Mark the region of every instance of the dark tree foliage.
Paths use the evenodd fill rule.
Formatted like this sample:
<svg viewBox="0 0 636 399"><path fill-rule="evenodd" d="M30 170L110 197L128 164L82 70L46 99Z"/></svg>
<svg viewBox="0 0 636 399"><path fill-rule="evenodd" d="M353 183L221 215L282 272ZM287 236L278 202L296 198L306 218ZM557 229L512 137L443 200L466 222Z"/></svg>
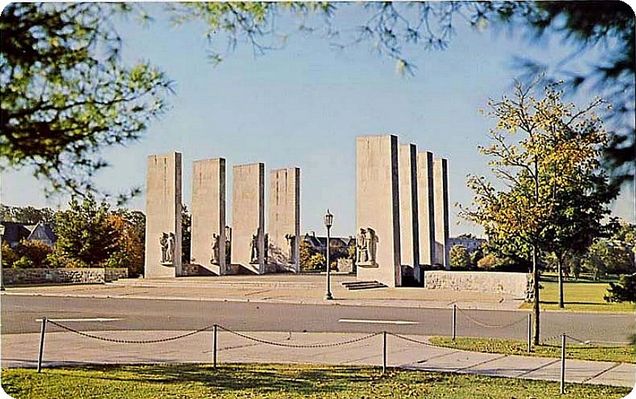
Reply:
<svg viewBox="0 0 636 399"><path fill-rule="evenodd" d="M32 167L37 178L46 178L51 184L50 191L66 190L79 195L95 191L92 180L93 174L108 164L99 154L106 146L128 143L139 138L149 123L165 110L164 96L170 89L170 82L163 73L146 63L140 63L129 67L122 64L118 56L121 40L113 28L111 20L115 13L128 10L126 5L105 5L94 3L11 3L4 8L0 22L0 159L4 167Z"/></svg>
<svg viewBox="0 0 636 399"><path fill-rule="evenodd" d="M31 206L21 207L15 207L0 204L0 221L9 221L27 224L36 224L40 221L53 227L55 220L55 211L50 208L36 208Z"/></svg>
<svg viewBox="0 0 636 399"><path fill-rule="evenodd" d="M529 43L540 44L545 36L553 34L576 47L576 52L552 65L545 64L540 60L521 58L517 60L530 81L543 72L549 81L564 81L571 91L587 90L599 93L615 106L603 116L614 128L611 144L606 151L606 163L619 183L634 177L636 152L634 136L635 47L634 14L628 5L620 1L472 1L448 2L370 2L358 4L338 3L200 3L184 3L173 7L176 23L199 19L207 24L211 58L216 62L222 61L222 52L218 50L220 36L227 39L226 48L231 51L241 41L251 44L256 54L264 54L267 50L282 48L294 30L324 36L334 48L343 49L363 43L370 45L380 55L395 59L397 71L413 74L417 67L410 60L415 52L422 50L444 50L450 45L459 24L467 24L475 29L484 30L490 25L524 31ZM575 59L600 48L604 56L587 71L579 71L568 67ZM355 7L359 18L348 25L343 25L338 17ZM293 15L298 22L294 27L280 26L280 14Z"/></svg>
<svg viewBox="0 0 636 399"><path fill-rule="evenodd" d="M109 220L110 212L108 204L104 203L98 203L93 196L87 195L81 202L75 197L70 201L68 210L57 212L56 217L56 225L55 232L57 236L57 241L55 247L55 257L60 260L61 265L68 266L66 260L76 261L74 265L82 267L103 267L112 254L117 250L118 238L118 232Z"/></svg>
<svg viewBox="0 0 636 399"><path fill-rule="evenodd" d="M603 94L615 107L603 117L612 120L613 141L607 152L607 163L619 181L634 177L634 15L627 5L619 1L559 2L447 2L286 3L258 2L173 3L165 6L176 24L203 21L210 44L207 50L212 63L219 62L240 43L248 43L257 55L283 47L293 33L312 34L322 37L336 50L362 44L368 45L380 55L394 60L399 73L414 74L417 67L410 61L416 51L443 50L452 42L458 25L465 24L481 30L494 25L527 32L529 42L537 43L549 33L555 33L578 47L577 52L552 67L545 77L552 80L564 80L574 92L585 89ZM107 164L98 154L106 147L140 138L149 123L166 109L165 95L170 89L170 82L161 72L144 62L127 68L117 57L121 41L112 24L115 14L141 9L139 5L83 3L13 3L4 8L0 24L0 93L2 102L0 124L0 161L6 167L33 167L37 177L49 179L53 190L65 190L78 194L96 190L92 182L93 174ZM568 70L568 62L601 48L604 56L590 71ZM526 73L533 76L546 70L539 60L521 60Z"/></svg>
<svg viewBox="0 0 636 399"><path fill-rule="evenodd" d="M621 275L618 283L610 282L610 287L607 291L607 293L604 297L605 301L610 302L636 302L636 273L632 274L626 275Z"/></svg>
<svg viewBox="0 0 636 399"><path fill-rule="evenodd" d="M614 106L602 116L608 121L605 125L614 127L611 143L606 150L606 162L618 182L634 179L636 153L634 127L635 109L636 72L635 21L634 14L629 5L621 1L544 1L534 3L533 17L526 19L534 34L529 40L538 41L548 33L559 32L567 43L573 44L576 50L558 63L556 67L542 63L538 60L520 59L520 63L529 75L546 72L552 67L553 71L548 73L548 79L565 81L573 92L584 90L598 93L607 99ZM577 70L571 66L580 56L600 48L604 56L586 71Z"/></svg>

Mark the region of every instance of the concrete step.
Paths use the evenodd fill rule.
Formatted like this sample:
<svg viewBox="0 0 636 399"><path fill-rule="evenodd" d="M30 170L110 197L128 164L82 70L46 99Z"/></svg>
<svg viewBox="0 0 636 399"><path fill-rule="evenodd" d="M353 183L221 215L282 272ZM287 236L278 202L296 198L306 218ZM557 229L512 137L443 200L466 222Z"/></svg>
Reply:
<svg viewBox="0 0 636 399"><path fill-rule="evenodd" d="M352 281L350 282L341 282L342 285L349 290L375 289L380 288L386 288L386 285L377 281Z"/></svg>

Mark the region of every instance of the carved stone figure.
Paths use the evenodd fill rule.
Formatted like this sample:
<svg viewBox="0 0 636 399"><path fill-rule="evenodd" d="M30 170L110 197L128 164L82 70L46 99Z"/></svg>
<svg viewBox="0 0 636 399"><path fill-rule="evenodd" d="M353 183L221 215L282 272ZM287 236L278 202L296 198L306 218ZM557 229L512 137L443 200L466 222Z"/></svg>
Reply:
<svg viewBox="0 0 636 399"><path fill-rule="evenodd" d="M226 265L230 265L231 263L231 248L232 234L232 230L229 226L225 226L225 234L226 242L225 249Z"/></svg>
<svg viewBox="0 0 636 399"><path fill-rule="evenodd" d="M164 232L161 236L159 242L160 242L161 252L161 263L167 263L168 261L168 234Z"/></svg>
<svg viewBox="0 0 636 399"><path fill-rule="evenodd" d="M168 237L167 244L167 252L166 263L168 263L172 264L174 261L175 240L175 234L171 232Z"/></svg>
<svg viewBox="0 0 636 399"><path fill-rule="evenodd" d="M290 263L295 263L296 258L295 249L296 238L295 235L290 234L286 234L285 237L286 238L289 249L289 253L288 258Z"/></svg>
<svg viewBox="0 0 636 399"><path fill-rule="evenodd" d="M366 243L369 259L369 263L375 266L376 262L376 257L378 238L375 232L372 228L367 228L367 233L366 237L367 241L367 245Z"/></svg>
<svg viewBox="0 0 636 399"><path fill-rule="evenodd" d="M212 244L211 261L210 259L211 264L219 264L220 262L220 257L219 253L220 245L220 235L213 233L212 240Z"/></svg>
<svg viewBox="0 0 636 399"><path fill-rule="evenodd" d="M361 228L359 233L356 237L356 264L364 266L376 266L376 261L377 245L378 239L374 229L370 228Z"/></svg>
<svg viewBox="0 0 636 399"><path fill-rule="evenodd" d="M160 238L161 254L161 263L167 265L173 263L174 259L175 236L174 233L166 233L164 232Z"/></svg>
<svg viewBox="0 0 636 399"><path fill-rule="evenodd" d="M367 234L366 229L362 228L361 227L360 231L356 237L356 263L363 264L368 262L369 256L367 244L366 235Z"/></svg>
<svg viewBox="0 0 636 399"><path fill-rule="evenodd" d="M252 236L251 245L251 252L250 263L258 263L258 233Z"/></svg>

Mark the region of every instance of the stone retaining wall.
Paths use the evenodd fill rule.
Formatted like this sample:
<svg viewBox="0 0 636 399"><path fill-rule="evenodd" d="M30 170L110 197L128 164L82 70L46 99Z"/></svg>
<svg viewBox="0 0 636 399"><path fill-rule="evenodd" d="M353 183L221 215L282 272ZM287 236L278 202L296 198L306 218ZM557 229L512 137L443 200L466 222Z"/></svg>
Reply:
<svg viewBox="0 0 636 399"><path fill-rule="evenodd" d="M425 288L430 289L440 289L462 291L474 291L492 293L510 294L516 298L525 298L529 278L529 274L525 273L501 272L481 272L459 271L425 271Z"/></svg>
<svg viewBox="0 0 636 399"><path fill-rule="evenodd" d="M128 269L124 268L38 268L12 269L3 268L3 282L5 285L24 284L58 283L73 284L79 284L102 283L114 281L120 278L128 278Z"/></svg>

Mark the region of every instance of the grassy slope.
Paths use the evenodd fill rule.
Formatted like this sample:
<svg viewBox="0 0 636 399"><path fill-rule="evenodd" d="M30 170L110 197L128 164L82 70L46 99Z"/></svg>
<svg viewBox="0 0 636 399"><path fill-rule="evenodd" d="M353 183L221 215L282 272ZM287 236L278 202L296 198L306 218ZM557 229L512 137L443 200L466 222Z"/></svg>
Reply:
<svg viewBox="0 0 636 399"><path fill-rule="evenodd" d="M2 370L2 384L5 390L16 398L124 398L128 399L151 398L221 398L255 397L262 398L396 398L416 397L462 399L470 397L477 398L560 398L621 398L631 391L627 388L568 384L566 396L558 396L558 383L453 374L446 374L411 371L389 371L386 376L381 376L377 368L266 365L225 365L216 370L207 365L154 365L150 366L124 366L83 368L48 369L39 375L33 370L18 369Z"/></svg>
<svg viewBox="0 0 636 399"><path fill-rule="evenodd" d="M630 303L609 303L604 301L603 297L609 287L609 283L605 282L600 283L587 281L567 281L564 285L564 290L565 310L576 311L621 312L632 312L636 311L636 304ZM547 310L561 310L558 306L558 283L550 281L541 281L543 288L540 293L541 308ZM522 308L527 309L531 308L533 304L527 303L523 303Z"/></svg>
<svg viewBox="0 0 636 399"><path fill-rule="evenodd" d="M454 343L450 337L431 337L431 343L440 346L473 351L517 355L545 357L560 357L560 342L555 342L554 344L537 346L533 348L533 352L527 353L527 343L523 341L515 340L491 338L478 338L458 337ZM598 347L583 345L573 343L566 346L566 358L573 359L601 361L623 362L636 363L636 352L633 346L611 347Z"/></svg>

